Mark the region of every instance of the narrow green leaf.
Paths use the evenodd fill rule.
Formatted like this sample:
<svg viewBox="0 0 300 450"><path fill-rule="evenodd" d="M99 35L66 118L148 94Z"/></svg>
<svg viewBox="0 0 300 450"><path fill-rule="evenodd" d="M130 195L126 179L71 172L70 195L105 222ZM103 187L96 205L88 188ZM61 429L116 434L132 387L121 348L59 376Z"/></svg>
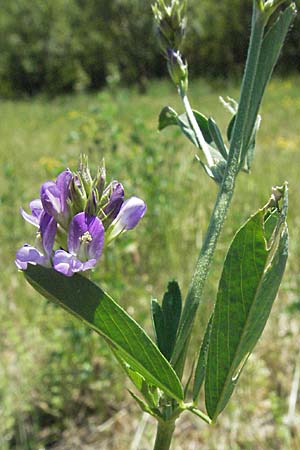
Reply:
<svg viewBox="0 0 300 450"><path fill-rule="evenodd" d="M209 117L208 122L209 131L215 143L218 150L225 160L227 160L228 156L228 151L223 141L222 135L220 130L218 126L215 121L211 118L210 119Z"/></svg>
<svg viewBox="0 0 300 450"><path fill-rule="evenodd" d="M288 254L288 232L286 223L287 201L287 187L285 187L284 206L281 214L277 214L277 222L265 228L265 220L269 218L269 212L266 216L264 208L260 210L243 225L234 238L226 257L214 311L209 345L205 383L205 397L208 414L214 420L227 404L236 384L245 363L262 333L268 318L280 284L284 271Z"/></svg>
<svg viewBox="0 0 300 450"><path fill-rule="evenodd" d="M246 157L244 157L244 161L242 158L240 167L243 168L244 171L249 172L251 168L253 159L254 157L254 153L256 142L256 136L260 125L261 119L260 115L259 117L258 115L253 131L253 133L247 147L245 147L245 151ZM227 137L229 142L230 142L234 125L236 117L236 115L234 115L229 123L227 130Z"/></svg>
<svg viewBox="0 0 300 450"><path fill-rule="evenodd" d="M205 378L206 369L207 361L207 357L209 345L210 336L211 332L213 316L211 316L206 329L200 349L195 374L193 390L193 402L196 404L198 401L199 396L202 385Z"/></svg>
<svg viewBox="0 0 300 450"><path fill-rule="evenodd" d="M83 276L76 274L70 278L64 276L52 269L47 269L40 266L29 266L24 273L27 280L35 289L47 298L56 303L83 321L90 327L103 336L111 345L116 347L118 353L130 367L141 375L150 384L160 388L173 398L179 401L183 400L183 391L180 381L171 366L141 327L107 294L99 287Z"/></svg>
<svg viewBox="0 0 300 450"><path fill-rule="evenodd" d="M171 358L174 347L181 314L182 304L182 300L180 290L177 282L174 281L169 282L167 290L164 295L162 303L162 307L154 298L151 303L151 310L154 329L155 331L157 344L160 350L169 361Z"/></svg>
<svg viewBox="0 0 300 450"><path fill-rule="evenodd" d="M229 143L231 140L234 124L236 119L236 115L234 115L231 119L227 128L227 137Z"/></svg>
<svg viewBox="0 0 300 450"><path fill-rule="evenodd" d="M259 58L255 80L255 89L253 92L251 99L251 103L246 126L244 141L244 147L241 159L243 160L248 150L249 141L250 141L253 134L253 130L255 126L256 120L265 89L269 81L277 61L287 33L292 22L296 15L296 8L294 3L292 3L282 12L280 12L278 18L268 31L264 38Z"/></svg>
<svg viewBox="0 0 300 450"><path fill-rule="evenodd" d="M156 341L157 345L161 352L165 355L165 322L163 313L162 309L160 305L156 299L152 299L151 302L151 311L153 327L155 332Z"/></svg>
<svg viewBox="0 0 300 450"><path fill-rule="evenodd" d="M162 308L163 313L165 322L165 330L167 346L165 355L168 360L171 358L175 344L178 327L181 315L182 306L182 302L181 293L177 282L174 281L169 282L167 290L163 297Z"/></svg>

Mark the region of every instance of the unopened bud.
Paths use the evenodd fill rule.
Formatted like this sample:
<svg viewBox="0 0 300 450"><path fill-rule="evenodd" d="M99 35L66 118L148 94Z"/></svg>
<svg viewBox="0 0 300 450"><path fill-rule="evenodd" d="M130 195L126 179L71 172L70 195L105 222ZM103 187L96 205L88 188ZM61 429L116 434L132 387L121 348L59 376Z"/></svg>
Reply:
<svg viewBox="0 0 300 450"><path fill-rule="evenodd" d="M84 188L83 183L80 176L79 175L75 175L72 179L70 185L70 198L71 200L70 205L72 209L73 214L75 214L79 212L84 211L86 206L87 201L87 197L86 192Z"/></svg>
<svg viewBox="0 0 300 450"><path fill-rule="evenodd" d="M85 209L86 214L87 214L90 216L96 216L97 212L97 201L95 192L92 190L87 201Z"/></svg>
<svg viewBox="0 0 300 450"><path fill-rule="evenodd" d="M95 179L94 180L94 187L97 193L97 195L100 202L104 190L106 178L106 171L104 163L104 161L103 160L103 165L100 167L98 169L97 175Z"/></svg>
<svg viewBox="0 0 300 450"><path fill-rule="evenodd" d="M179 87L186 93L188 89L188 67L187 63L183 61L182 57L179 51L176 51L172 49L168 48L167 53L168 62L167 64L169 73L171 78L175 85Z"/></svg>
<svg viewBox="0 0 300 450"><path fill-rule="evenodd" d="M187 3L186 0L172 0L170 5L166 6L164 0L157 0L155 4L152 7L154 16L158 30L158 36L161 49L165 54L167 47L179 49L185 33L186 25L186 15L185 17Z"/></svg>
<svg viewBox="0 0 300 450"><path fill-rule="evenodd" d="M80 162L79 169L78 171L84 188L87 196L91 193L93 182L88 165L88 159L87 155L82 154L80 157Z"/></svg>

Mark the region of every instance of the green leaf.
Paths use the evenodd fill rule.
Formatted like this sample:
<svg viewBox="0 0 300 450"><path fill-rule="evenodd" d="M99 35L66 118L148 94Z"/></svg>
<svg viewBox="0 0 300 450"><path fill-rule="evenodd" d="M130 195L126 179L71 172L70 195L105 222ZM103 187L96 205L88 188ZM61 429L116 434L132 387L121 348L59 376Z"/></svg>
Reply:
<svg viewBox="0 0 300 450"><path fill-rule="evenodd" d="M171 366L141 327L107 294L98 286L83 276L76 274L70 278L64 276L52 269L30 265L24 273L27 280L36 290L50 300L58 304L72 314L83 321L90 327L104 337L110 344L116 348L118 353L131 368L138 373L150 384L158 387L173 398L179 401L183 400L183 391L180 381Z"/></svg>
<svg viewBox="0 0 300 450"><path fill-rule="evenodd" d="M249 141L253 135L253 131L258 113L265 89L269 81L279 56L283 44L291 24L296 15L296 9L295 4L291 4L282 12L280 12L276 21L270 28L266 34L263 41L256 72L255 81L254 85L255 89L252 94L250 109L248 115L246 128L244 138L244 148L241 157L242 161L244 159L248 150Z"/></svg>
<svg viewBox="0 0 300 450"><path fill-rule="evenodd" d="M186 113L180 114L179 116L175 110L169 107L164 107L159 116L159 123L158 128L160 131L169 126L174 125L179 126L181 130L190 141L198 148L198 143L195 134L193 130L190 126ZM205 140L209 145L213 141L209 130L208 119L198 111L193 110L193 113L202 133Z"/></svg>
<svg viewBox="0 0 300 450"><path fill-rule="evenodd" d="M236 113L231 119L228 126L227 131L227 137L229 143L231 140L233 129L236 118Z"/></svg>
<svg viewBox="0 0 300 450"><path fill-rule="evenodd" d="M285 188L283 212L273 212L272 217L273 223L266 225L270 215L265 208L260 210L247 221L240 229L235 236L227 254L221 278L213 317L208 354L205 383L205 394L206 406L209 416L214 420L227 404L236 384L245 363L262 333L268 318L280 284L284 271L288 254L288 232L286 223L287 203L287 186ZM275 224L273 213L277 219Z"/></svg>
<svg viewBox="0 0 300 450"><path fill-rule="evenodd" d="M181 314L182 304L182 300L180 290L177 282L174 281L169 282L167 290L163 297L162 306L155 300L152 300L151 308L153 323L156 335L157 343L158 347L167 359L170 360L173 352L179 323Z"/></svg>
<svg viewBox="0 0 300 450"><path fill-rule="evenodd" d="M152 299L151 302L151 313L153 326L155 333L156 341L157 345L161 352L165 355L165 333L164 335L165 328L165 324L164 317L162 309L160 305L156 299Z"/></svg>
<svg viewBox="0 0 300 450"><path fill-rule="evenodd" d="M258 116L253 130L253 135L252 135L247 147L245 150L246 157L245 157L243 162L243 160L241 160L241 168L244 164L243 170L247 172L249 172L251 168L253 159L254 157L254 153L256 142L256 135L258 131L260 124L261 118L262 117ZM227 137L229 142L230 142L234 125L236 117L236 115L234 115L229 123L227 130Z"/></svg>
<svg viewBox="0 0 300 450"><path fill-rule="evenodd" d="M158 405L158 393L156 387L150 387L146 382L144 378L137 372L132 369L124 360L116 349L117 348L111 347L111 349L117 360L123 369L126 374L130 379L137 389L141 392L150 408L156 408Z"/></svg>
<svg viewBox="0 0 300 450"><path fill-rule="evenodd" d="M202 385L205 378L207 359L211 330L212 326L212 322L213 316L211 316L206 329L200 349L196 368L195 372L195 376L193 390L193 403L197 403Z"/></svg>
<svg viewBox="0 0 300 450"><path fill-rule="evenodd" d="M215 121L211 118L210 119L209 117L208 122L209 131L215 143L218 150L225 160L227 160L228 156L228 151L223 141L222 135L220 130L218 126Z"/></svg>
<svg viewBox="0 0 300 450"><path fill-rule="evenodd" d="M157 419L161 419L163 417L158 409L153 409L147 405L144 401L133 392L130 390L128 390L128 391L132 397L137 403L143 412L145 412L149 414Z"/></svg>

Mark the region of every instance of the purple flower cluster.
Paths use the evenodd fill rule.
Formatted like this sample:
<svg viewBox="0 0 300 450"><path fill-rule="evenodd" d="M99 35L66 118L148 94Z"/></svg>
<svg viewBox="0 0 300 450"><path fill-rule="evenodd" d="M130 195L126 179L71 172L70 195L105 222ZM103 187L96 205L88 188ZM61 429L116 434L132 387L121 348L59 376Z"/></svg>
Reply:
<svg viewBox="0 0 300 450"><path fill-rule="evenodd" d="M94 268L102 254L104 244L108 244L120 234L135 227L146 212L146 206L143 200L134 196L124 201L124 189L121 183L113 181L105 187L105 169L100 169L95 179L91 178L86 158L82 157L81 164L78 172L73 173L68 169L59 174L56 181L47 181L41 186L40 199L33 200L30 204L31 215L21 209L21 214L24 219L38 229L35 246L26 244L17 251L15 263L19 269L26 270L28 264L52 267L57 271L69 277L76 273Z"/></svg>

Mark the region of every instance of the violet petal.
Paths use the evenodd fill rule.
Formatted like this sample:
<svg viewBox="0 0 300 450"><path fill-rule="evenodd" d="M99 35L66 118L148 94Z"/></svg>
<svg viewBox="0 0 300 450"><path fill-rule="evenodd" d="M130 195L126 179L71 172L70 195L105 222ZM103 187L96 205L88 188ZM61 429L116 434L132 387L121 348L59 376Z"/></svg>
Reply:
<svg viewBox="0 0 300 450"><path fill-rule="evenodd" d="M54 255L53 258L53 266L55 270L65 275L66 276L70 277L76 272L83 270L83 264L73 255L63 250L57 250Z"/></svg>
<svg viewBox="0 0 300 450"><path fill-rule="evenodd" d="M42 203L40 199L36 199L32 201L29 204L32 214L28 214L23 208L20 208L20 212L24 220L37 227L39 227L40 219L41 216L43 212L43 208Z"/></svg>
<svg viewBox="0 0 300 450"><path fill-rule="evenodd" d="M104 208L103 210L106 216L108 216L111 221L115 219L119 212L123 203L124 199L124 189L122 184L115 180L107 187L111 190L111 194L108 203Z"/></svg>
<svg viewBox="0 0 300 450"><path fill-rule="evenodd" d="M47 213L44 213L41 218L40 225L40 230L42 238L42 241L43 247L47 256L50 256L52 252L56 233L57 228L57 224L54 218Z"/></svg>
<svg viewBox="0 0 300 450"><path fill-rule="evenodd" d="M49 181L43 184L41 188L40 194L43 207L45 211L49 214L54 217L62 212L61 201L60 196L60 192L55 182Z"/></svg>
<svg viewBox="0 0 300 450"><path fill-rule="evenodd" d="M68 209L67 200L69 196L69 188L72 177L72 172L68 169L58 175L56 182L57 187L60 192L61 211L64 215Z"/></svg>
<svg viewBox="0 0 300 450"><path fill-rule="evenodd" d="M135 227L138 223L145 213L147 208L145 203L142 199L133 196L125 201L122 206L118 215L115 222L117 223L119 228L122 228L122 230L129 230Z"/></svg>
<svg viewBox="0 0 300 450"><path fill-rule="evenodd" d="M18 268L22 270L26 270L27 268L28 263L34 265L38 264L46 267L50 266L49 260L50 259L41 253L41 252L31 245L26 244L18 250L16 254L16 256L15 263Z"/></svg>
<svg viewBox="0 0 300 450"><path fill-rule="evenodd" d="M93 259L97 260L101 257L104 241L104 228L100 219L94 216L90 216L83 212L75 215L69 227L68 240L68 248L69 252L79 257L82 261Z"/></svg>

